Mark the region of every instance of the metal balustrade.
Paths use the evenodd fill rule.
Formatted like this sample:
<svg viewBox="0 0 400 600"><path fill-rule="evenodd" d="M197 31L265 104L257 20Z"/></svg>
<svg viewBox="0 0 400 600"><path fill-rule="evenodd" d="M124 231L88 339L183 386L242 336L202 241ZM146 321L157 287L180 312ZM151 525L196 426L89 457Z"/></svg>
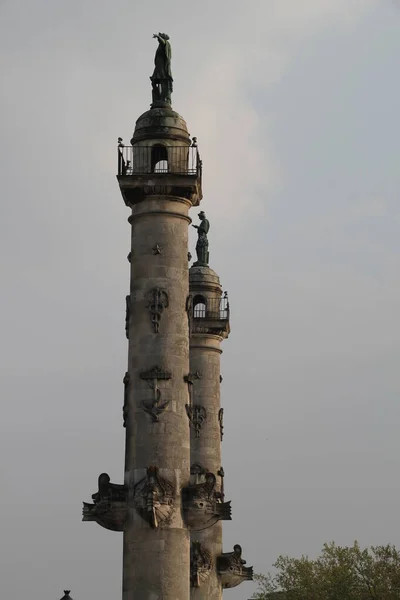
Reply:
<svg viewBox="0 0 400 600"><path fill-rule="evenodd" d="M188 175L195 176L201 174L201 162L197 147L193 146L164 146L159 144L151 146L124 146L121 141L118 146L118 175L124 176L146 174L165 174Z"/></svg>
<svg viewBox="0 0 400 600"><path fill-rule="evenodd" d="M229 310L230 312L228 297L218 298L202 298L202 301L195 303L193 307L193 319L219 320L229 320Z"/></svg>

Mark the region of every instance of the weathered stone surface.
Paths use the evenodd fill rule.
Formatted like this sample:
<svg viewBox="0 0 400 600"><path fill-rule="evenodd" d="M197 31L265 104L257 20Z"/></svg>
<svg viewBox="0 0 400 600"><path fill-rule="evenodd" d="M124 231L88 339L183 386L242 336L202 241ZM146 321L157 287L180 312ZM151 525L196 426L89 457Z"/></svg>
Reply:
<svg viewBox="0 0 400 600"><path fill-rule="evenodd" d="M185 406L188 402L188 387L183 377L189 372L188 318L185 309L188 287L187 253L188 247L189 200L165 195L147 197L133 206L131 215L132 237L128 367L130 379L127 389L125 484L128 490L128 520L124 535L123 600L164 600L186 599L190 597L190 540L188 531L182 518L181 489L189 484L190 470L190 434ZM164 306L157 333L149 316L149 295L154 289L165 290L168 295L168 306ZM154 254L153 249L157 243L163 252ZM158 469L148 470L153 464Z"/></svg>
<svg viewBox="0 0 400 600"><path fill-rule="evenodd" d="M191 450L192 472L208 471L217 475L221 467L221 435L219 415L220 408L220 373L221 341L226 337L224 332L220 335L215 335L212 329L205 328L201 333L196 327L191 333L190 342L190 369L191 373L201 372L201 378L193 379L192 390L192 401L205 407L207 418L202 425L200 436L196 436L196 432L192 430L191 435ZM216 569L216 559L222 552L222 521L218 521L211 527L198 531L191 531L191 543L198 542L210 552L214 565L209 574L208 578L197 588L191 588L191 600L222 600L222 584ZM189 272L189 288L191 300L197 295L207 298L222 297L222 290L217 273L208 267L192 266ZM223 501L222 479L218 477L216 485Z"/></svg>

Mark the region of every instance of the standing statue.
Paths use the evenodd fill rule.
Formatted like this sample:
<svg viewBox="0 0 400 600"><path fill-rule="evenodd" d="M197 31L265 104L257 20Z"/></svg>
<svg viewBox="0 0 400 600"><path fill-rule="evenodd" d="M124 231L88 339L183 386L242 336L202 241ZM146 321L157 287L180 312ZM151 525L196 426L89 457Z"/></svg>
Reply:
<svg viewBox="0 0 400 600"><path fill-rule="evenodd" d="M171 46L168 35L164 33L153 34L153 38L158 39L159 45L156 51L155 58L155 68L153 74L150 79L152 83L152 92L153 106L162 103L171 104L171 94L173 90L173 81L171 69Z"/></svg>
<svg viewBox="0 0 400 600"><path fill-rule="evenodd" d="M196 246L197 260L192 266L208 266L209 260L209 253L208 249L209 245L207 235L210 228L209 222L206 218L204 211L201 211L198 215L201 222L199 226L191 225L198 230L198 240Z"/></svg>

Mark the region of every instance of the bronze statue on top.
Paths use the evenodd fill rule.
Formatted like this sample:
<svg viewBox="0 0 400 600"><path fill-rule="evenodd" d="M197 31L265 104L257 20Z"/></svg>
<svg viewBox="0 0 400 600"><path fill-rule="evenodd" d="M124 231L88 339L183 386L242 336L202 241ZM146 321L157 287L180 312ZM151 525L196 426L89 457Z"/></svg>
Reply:
<svg viewBox="0 0 400 600"><path fill-rule="evenodd" d="M192 266L208 266L209 260L209 253L208 249L209 245L207 236L210 226L210 225L203 210L198 215L201 222L199 226L191 225L198 230L198 240L196 245L197 261Z"/></svg>
<svg viewBox="0 0 400 600"><path fill-rule="evenodd" d="M159 45L156 51L155 58L155 68L153 74L150 78L152 83L152 107L167 105L171 105L171 96L173 89L173 81L171 69L171 46L168 35L164 33L153 34L153 38L158 39Z"/></svg>

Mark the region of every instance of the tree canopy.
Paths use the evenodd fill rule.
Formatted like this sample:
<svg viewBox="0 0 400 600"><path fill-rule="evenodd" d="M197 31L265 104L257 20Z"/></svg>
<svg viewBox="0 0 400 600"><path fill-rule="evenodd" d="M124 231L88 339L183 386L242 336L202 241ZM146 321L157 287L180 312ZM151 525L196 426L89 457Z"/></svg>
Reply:
<svg viewBox="0 0 400 600"><path fill-rule="evenodd" d="M332 542L324 545L320 556L313 560L304 555L299 559L281 555L274 564L275 572L256 576L259 586L258 591L251 597L255 600L400 600L400 553L394 545L377 546L361 549L357 541L351 547L341 547Z"/></svg>

